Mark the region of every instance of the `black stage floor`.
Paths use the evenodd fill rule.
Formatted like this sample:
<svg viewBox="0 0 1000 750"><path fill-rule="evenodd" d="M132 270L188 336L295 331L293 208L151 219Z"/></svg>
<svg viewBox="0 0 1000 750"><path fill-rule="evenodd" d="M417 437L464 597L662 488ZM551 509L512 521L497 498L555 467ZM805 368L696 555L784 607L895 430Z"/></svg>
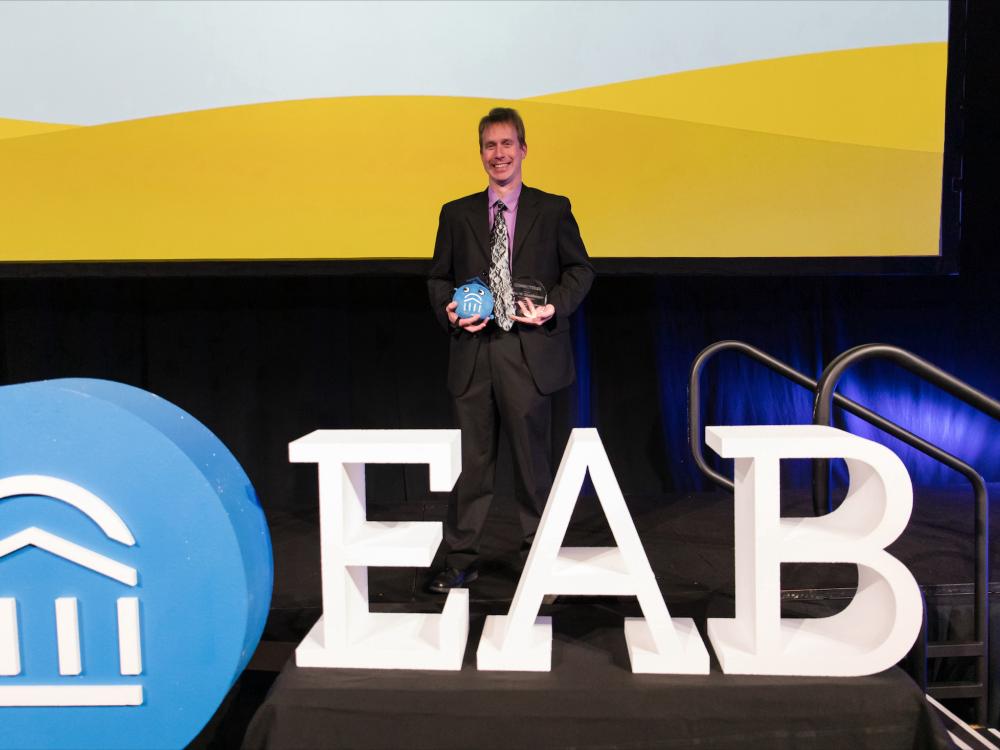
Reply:
<svg viewBox="0 0 1000 750"><path fill-rule="evenodd" d="M672 616L694 618L701 628L706 617L733 617L733 532L732 495L721 490L681 495L626 498ZM265 689L321 612L317 510L297 514L275 513L269 515L275 559L275 584L272 609L258 653L233 693L195 745L199 747L229 747L245 726L254 702L260 703ZM971 625L971 595L973 575L973 504L970 490L960 485L948 490L916 490L913 516L906 531L889 550L908 566L929 597L931 637L958 636ZM634 685L648 678L631 675L625 657L620 617L638 614L634 599L575 599L563 597L546 612L554 616L557 652L561 647L582 670L588 659L575 659L575 650L596 652L609 671L599 678ZM474 627L481 627L482 614L506 612L521 568L517 550L520 531L510 503L500 496L494 505L485 542L482 575L470 588ZM827 615L847 605L857 581L854 565L788 565L782 568L783 610L790 616ZM371 568L369 572L372 609L386 611L439 611L443 598L424 592L429 570ZM580 500L565 544L576 546L613 544L595 497L584 497ZM369 500L369 518L376 520L444 520L445 504L439 501L385 507ZM288 666L276 684L271 697L288 688L309 690L314 681L307 671ZM790 493L782 501L783 516L813 515L808 492ZM904 678L900 672L889 672L872 679L876 692ZM745 747L813 747L770 736L766 744L747 743ZM349 670L332 670L352 686L365 681ZM688 686L722 677L716 672L708 678L672 677ZM671 690L684 690L664 684L663 706L677 701ZM619 745L604 743L585 747L671 747L667 745ZM884 747L854 736L851 741L863 747ZM786 728L791 733L814 730L791 722ZM478 631L470 632L470 649L478 642ZM727 686L749 678L724 677ZM728 723L739 720L723 712L717 715ZM993 517L990 525L996 532L1000 517ZM480 677L467 667L469 671L478 686ZM750 698L739 693L736 703ZM496 679L489 676L479 689Z"/></svg>
<svg viewBox="0 0 1000 750"><path fill-rule="evenodd" d="M636 675L630 671L618 614L569 605L552 612L554 627L552 671L541 673L478 672L475 668L475 651L484 618L473 617L464 669L454 672L299 669L289 662L246 731L245 750L285 750L291 748L322 748L342 750L502 750L515 749L576 750L704 748L714 750L741 750L746 748L830 750L945 750L953 746L916 685L899 668L865 678L789 678L722 675L716 664L708 676Z"/></svg>
<svg viewBox="0 0 1000 750"><path fill-rule="evenodd" d="M732 495L721 490L672 496L630 497L626 499L650 562L673 615L699 618L732 616L734 571ZM952 490L916 491L913 514L907 530L888 550L904 562L930 597L969 595L974 571L973 501L970 490L959 485ZM299 642L321 611L317 510L298 515L279 513L269 517L275 560L275 583L271 614L263 640ZM485 611L504 611L514 592L521 565L517 552L520 530L510 502L501 497L495 502L484 539L484 560L480 578L471 585L469 597ZM786 564L782 569L782 587L786 601L847 599L858 582L854 565ZM423 591L430 572L422 569L370 568L370 600L377 605L407 605L420 612L440 608L441 598ZM595 497L580 498L565 544L574 546L614 544ZM369 519L443 521L446 507L442 502L385 507L369 502ZM797 492L782 498L783 516L812 516L809 493ZM1000 533L1000 513L994 513L990 525ZM995 554L990 569L1000 563Z"/></svg>

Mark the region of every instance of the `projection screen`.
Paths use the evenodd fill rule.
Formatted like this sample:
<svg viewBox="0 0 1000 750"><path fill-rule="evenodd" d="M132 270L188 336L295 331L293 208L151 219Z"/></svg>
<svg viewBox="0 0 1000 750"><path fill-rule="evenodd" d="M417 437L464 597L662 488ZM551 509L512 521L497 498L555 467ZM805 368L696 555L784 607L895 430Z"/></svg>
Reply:
<svg viewBox="0 0 1000 750"><path fill-rule="evenodd" d="M941 258L949 24L948 2L760 2L315 3L219 2L4 3L0 8L0 67L17 73L0 79L0 264L162 261L308 261L429 258L441 203L486 188L476 137L477 120L493 105L515 106L528 124L524 183L569 196L594 259L745 261L759 259Z"/></svg>

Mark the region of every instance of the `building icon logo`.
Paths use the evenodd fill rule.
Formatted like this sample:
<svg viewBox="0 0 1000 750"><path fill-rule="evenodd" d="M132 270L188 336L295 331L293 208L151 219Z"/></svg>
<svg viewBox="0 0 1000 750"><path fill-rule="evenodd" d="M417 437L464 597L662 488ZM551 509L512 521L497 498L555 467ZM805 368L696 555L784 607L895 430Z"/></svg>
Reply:
<svg viewBox="0 0 1000 750"><path fill-rule="evenodd" d="M492 317L494 302L493 296L488 287L478 278L471 279L454 290L453 301L457 304L455 312L461 317L470 317L477 315L485 319Z"/></svg>
<svg viewBox="0 0 1000 750"><path fill-rule="evenodd" d="M140 705L143 694L141 684L111 685L85 685L47 684L4 686L2 678L21 674L20 644L21 638L17 613L17 598L4 596L0 601L0 706L123 705ZM51 476L23 475L0 479L0 500L20 496L46 496L74 507L96 523L108 538L127 546L135 546L135 539L123 521L106 502L78 485ZM130 587L137 586L137 570L35 526L30 526L0 540L0 566L5 557L32 546ZM82 670L78 599L70 595L54 599L59 675L78 676ZM116 602L121 675L140 675L142 671L139 598L133 596L121 596Z"/></svg>
<svg viewBox="0 0 1000 750"><path fill-rule="evenodd" d="M250 481L228 449L194 417L151 393L109 381L72 379L0 387L0 411L5 417L0 433L0 723L0 748L64 748L69 749L184 748L208 722L256 649L269 608L273 568L267 523Z"/></svg>

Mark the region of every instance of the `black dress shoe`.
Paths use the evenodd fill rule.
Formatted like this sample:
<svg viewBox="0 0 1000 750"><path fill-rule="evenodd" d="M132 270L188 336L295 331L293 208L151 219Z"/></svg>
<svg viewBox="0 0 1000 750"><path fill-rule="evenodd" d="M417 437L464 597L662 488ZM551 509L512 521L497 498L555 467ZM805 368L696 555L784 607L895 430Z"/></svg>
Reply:
<svg viewBox="0 0 1000 750"><path fill-rule="evenodd" d="M448 567L435 577L428 585L428 591L435 593L446 593L452 589L464 587L478 578L478 572L475 568L460 569Z"/></svg>

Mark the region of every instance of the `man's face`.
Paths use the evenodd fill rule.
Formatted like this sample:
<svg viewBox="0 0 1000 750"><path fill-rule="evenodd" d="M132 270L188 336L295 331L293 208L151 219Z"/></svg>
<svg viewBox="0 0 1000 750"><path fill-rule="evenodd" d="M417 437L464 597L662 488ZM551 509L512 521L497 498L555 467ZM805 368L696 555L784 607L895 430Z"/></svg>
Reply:
<svg viewBox="0 0 1000 750"><path fill-rule="evenodd" d="M482 138L481 156L485 171L494 185L505 186L521 180L521 164L526 155L527 148L519 143L515 127L510 123L489 124L485 129Z"/></svg>

